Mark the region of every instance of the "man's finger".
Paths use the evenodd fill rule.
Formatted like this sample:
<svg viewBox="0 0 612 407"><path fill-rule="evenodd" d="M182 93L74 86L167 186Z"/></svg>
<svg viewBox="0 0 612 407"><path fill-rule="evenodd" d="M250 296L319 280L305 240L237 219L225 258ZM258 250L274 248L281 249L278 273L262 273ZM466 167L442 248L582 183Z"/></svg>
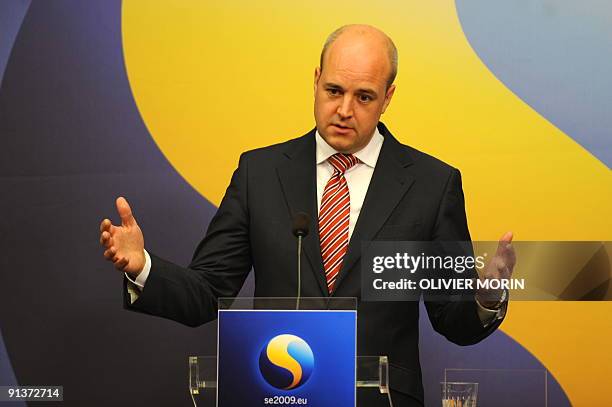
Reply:
<svg viewBox="0 0 612 407"><path fill-rule="evenodd" d="M122 197L118 197L116 201L116 205L118 213L121 219L122 225L127 226L131 226L135 224L135 220L132 213L131 209L126 199Z"/></svg>
<svg viewBox="0 0 612 407"><path fill-rule="evenodd" d="M110 220L109 219L105 219L101 222L100 227L100 231L101 233L105 231L110 231L111 226L112 224Z"/></svg>
<svg viewBox="0 0 612 407"><path fill-rule="evenodd" d="M112 245L112 240L111 236L109 232L106 231L102 233L100 239L100 244L105 247L108 248Z"/></svg>
<svg viewBox="0 0 612 407"><path fill-rule="evenodd" d="M111 261L115 255L115 253L109 249L108 249L104 251L104 256L107 260Z"/></svg>
<svg viewBox="0 0 612 407"><path fill-rule="evenodd" d="M511 243L511 242L513 238L513 232L509 231L508 231L500 238L500 242L502 242L502 241L507 243Z"/></svg>
<svg viewBox="0 0 612 407"><path fill-rule="evenodd" d="M503 257L509 271L512 272L514 267L516 263L516 254L514 248L511 244L508 244L504 253L504 257Z"/></svg>
<svg viewBox="0 0 612 407"><path fill-rule="evenodd" d="M510 232L507 232L499 239L497 248L496 252L496 256L502 256L507 248L509 246L512 241L513 237L513 233L509 231Z"/></svg>
<svg viewBox="0 0 612 407"><path fill-rule="evenodd" d="M122 258L120 259L114 263L116 269L117 268L119 270L123 270L126 266L128 262L129 261L125 258Z"/></svg>

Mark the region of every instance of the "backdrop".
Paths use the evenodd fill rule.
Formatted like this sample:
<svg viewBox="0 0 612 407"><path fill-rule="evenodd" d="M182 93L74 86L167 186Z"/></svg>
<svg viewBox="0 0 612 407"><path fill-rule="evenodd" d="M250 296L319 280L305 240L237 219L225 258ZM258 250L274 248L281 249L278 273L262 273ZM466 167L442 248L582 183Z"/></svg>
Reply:
<svg viewBox="0 0 612 407"><path fill-rule="evenodd" d="M498 1L482 0L335 2L314 0L301 4L283 1L251 2L72 0L13 0L0 2L0 214L0 384L63 384L68 405L187 405L187 355L214 355L216 323L194 328L122 310L121 275L103 260L97 238L100 219L115 215L114 198L126 195L146 236L146 248L180 264L187 264L223 194L241 152L298 136L314 127L312 81L321 46L329 33L342 24L361 22L376 25L392 36L399 50L399 71L394 99L383 119L399 140L440 158L462 170L470 229L475 240L496 240L504 230L514 230L517 240L612 240L611 136L612 6L604 0L544 0ZM421 320L421 353L427 399L437 400L444 367L547 369L549 373L549 405L597 406L612 377L611 302L584 301L580 302L513 302L501 329L479 345L460 349L433 332L427 319ZM247 296L253 285L250 279L243 290Z"/></svg>

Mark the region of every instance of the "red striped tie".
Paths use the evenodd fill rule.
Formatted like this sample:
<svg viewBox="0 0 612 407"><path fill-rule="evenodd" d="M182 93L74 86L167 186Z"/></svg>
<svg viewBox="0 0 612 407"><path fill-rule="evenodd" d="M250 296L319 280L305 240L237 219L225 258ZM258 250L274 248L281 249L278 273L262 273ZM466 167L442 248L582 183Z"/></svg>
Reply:
<svg viewBox="0 0 612 407"><path fill-rule="evenodd" d="M348 186L344 176L344 172L359 162L355 156L348 154L339 154L332 155L328 160L335 170L324 190L319 213L319 232L322 257L329 293L333 293L336 278L341 268L344 256L348 248L349 234L350 198Z"/></svg>

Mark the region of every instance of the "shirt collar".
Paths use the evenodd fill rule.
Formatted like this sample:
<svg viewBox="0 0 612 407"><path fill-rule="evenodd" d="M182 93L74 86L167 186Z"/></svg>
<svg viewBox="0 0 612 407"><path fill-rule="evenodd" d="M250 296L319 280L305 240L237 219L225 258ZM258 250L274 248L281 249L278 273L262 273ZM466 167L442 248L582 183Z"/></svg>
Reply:
<svg viewBox="0 0 612 407"><path fill-rule="evenodd" d="M373 168L375 167L384 139L376 127L373 136L367 145L359 151L353 154L355 156L363 163ZM316 145L316 161L317 165L323 163L330 157L338 152L324 140L317 130L315 135Z"/></svg>

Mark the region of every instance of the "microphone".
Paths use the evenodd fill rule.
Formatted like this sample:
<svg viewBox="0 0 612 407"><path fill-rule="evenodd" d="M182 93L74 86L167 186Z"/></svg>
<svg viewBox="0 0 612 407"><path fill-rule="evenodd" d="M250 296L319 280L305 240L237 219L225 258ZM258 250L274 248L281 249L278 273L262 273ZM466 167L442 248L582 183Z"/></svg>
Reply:
<svg viewBox="0 0 612 407"><path fill-rule="evenodd" d="M309 228L310 218L308 214L303 212L298 212L293 216L292 223L292 232L295 237L297 237L297 287L296 310L300 309L299 308L301 293L301 259L302 241L303 237L307 236L309 232Z"/></svg>
<svg viewBox="0 0 612 407"><path fill-rule="evenodd" d="M309 225L310 219L309 215L303 212L298 212L293 216L292 233L297 237L304 237L308 235L309 231Z"/></svg>

